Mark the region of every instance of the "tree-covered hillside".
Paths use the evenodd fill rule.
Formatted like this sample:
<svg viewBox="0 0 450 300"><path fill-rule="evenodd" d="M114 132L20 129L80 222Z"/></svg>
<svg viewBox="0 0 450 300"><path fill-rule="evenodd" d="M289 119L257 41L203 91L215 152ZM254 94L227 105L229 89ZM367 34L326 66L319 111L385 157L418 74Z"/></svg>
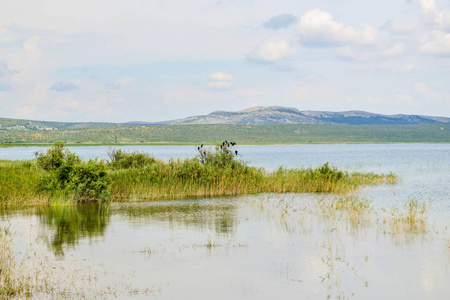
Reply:
<svg viewBox="0 0 450 300"><path fill-rule="evenodd" d="M211 143L215 141L233 140L240 144L288 144L311 143L450 143L450 123L440 123L436 124L416 125L375 125L309 124L275 125L173 125L149 126L120 126L83 129L47 131L0 132L0 144L48 144L58 141L62 141L67 144L86 144L163 143L183 143L190 144Z"/></svg>

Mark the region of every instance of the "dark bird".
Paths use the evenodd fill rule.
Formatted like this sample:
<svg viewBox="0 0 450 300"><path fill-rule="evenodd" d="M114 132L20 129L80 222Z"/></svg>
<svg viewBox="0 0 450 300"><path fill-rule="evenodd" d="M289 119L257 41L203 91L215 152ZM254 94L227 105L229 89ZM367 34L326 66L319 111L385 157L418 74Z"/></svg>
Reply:
<svg viewBox="0 0 450 300"><path fill-rule="evenodd" d="M201 148L203 148L203 144L201 144Z"/></svg>
<svg viewBox="0 0 450 300"><path fill-rule="evenodd" d="M198 151L200 151L200 146L198 146Z"/></svg>
<svg viewBox="0 0 450 300"><path fill-rule="evenodd" d="M238 155L238 152L239 151L235 150L235 155Z"/></svg>

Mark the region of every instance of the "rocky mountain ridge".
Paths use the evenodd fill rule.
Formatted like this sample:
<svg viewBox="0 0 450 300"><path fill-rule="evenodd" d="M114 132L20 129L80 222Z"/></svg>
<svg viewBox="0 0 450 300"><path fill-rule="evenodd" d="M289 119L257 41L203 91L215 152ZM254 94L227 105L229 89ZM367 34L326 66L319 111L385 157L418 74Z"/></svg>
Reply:
<svg viewBox="0 0 450 300"><path fill-rule="evenodd" d="M388 115L378 114L361 111L345 111L341 112L321 111L311 111L309 110L301 111L295 108L278 106L270 106L266 107L259 106L235 112L225 111L215 111L207 115L192 116L185 118L167 121L153 123L147 122L129 122L125 125L167 125L190 124L225 124L248 125L279 124L341 124L364 125L400 125L441 123L450 122L450 118L430 116L401 114L393 115Z"/></svg>

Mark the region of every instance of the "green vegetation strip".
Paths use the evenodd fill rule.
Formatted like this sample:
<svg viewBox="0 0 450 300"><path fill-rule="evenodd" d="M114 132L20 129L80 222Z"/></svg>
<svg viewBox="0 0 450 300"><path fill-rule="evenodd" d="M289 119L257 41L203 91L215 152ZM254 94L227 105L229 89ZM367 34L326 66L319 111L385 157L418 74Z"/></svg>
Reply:
<svg viewBox="0 0 450 300"><path fill-rule="evenodd" d="M142 153L128 153L111 148L109 152L110 161L100 161L96 160L82 161L78 156L64 148L64 143L57 143L45 153L37 152L35 161L0 161L0 207L22 207L36 204L99 201L105 200L124 201L139 201L195 197L229 196L236 195L264 193L279 193L296 192L345 194L353 191L362 185L386 183L394 183L396 179L393 174L379 175L371 173L349 173L338 170L327 163L317 168L299 169L279 169L273 172L268 172L261 168L250 167L237 160L231 145L222 144L213 149L198 147L198 156L192 159L161 161Z"/></svg>
<svg viewBox="0 0 450 300"><path fill-rule="evenodd" d="M150 126L120 126L80 129L41 131L18 131L0 132L0 144L11 144L15 145L26 144L52 144L58 141L62 141L66 144L158 144L205 144L232 138L240 144L296 144L321 143L450 143L450 123L441 123L437 124L415 125L348 125L336 124L332 125L324 124L260 125L249 126L243 125L172 125Z"/></svg>

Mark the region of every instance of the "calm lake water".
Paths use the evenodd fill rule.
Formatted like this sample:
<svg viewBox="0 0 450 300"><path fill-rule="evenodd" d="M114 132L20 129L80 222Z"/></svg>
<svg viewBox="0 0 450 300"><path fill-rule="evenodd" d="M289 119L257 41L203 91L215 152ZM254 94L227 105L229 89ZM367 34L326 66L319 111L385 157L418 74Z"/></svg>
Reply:
<svg viewBox="0 0 450 300"><path fill-rule="evenodd" d="M263 195L225 198L83 205L4 212L0 222L15 231L14 246L20 258L46 262L52 266L51 271L58 279L63 275L67 289L81 291L87 298L121 298L192 299L258 299L339 298L444 299L450 298L450 233L447 229L450 223L450 145L446 144L396 145L316 145L238 146L239 158L251 165L272 170L281 166L291 168L318 166L326 162L346 171L385 173L392 172L400 178L398 184L368 187L361 190L357 196L369 200L376 213L355 223L344 217L336 219L324 217L317 212L317 199L329 201L338 196L305 194ZM391 234L382 221L388 218L393 206L401 208L411 198L424 202L431 202L426 233L416 234ZM161 159L194 157L195 146L130 146L121 148L127 151L142 151ZM0 148L0 159L32 159L34 151L46 148ZM107 147L74 147L70 149L82 157L106 159Z"/></svg>

